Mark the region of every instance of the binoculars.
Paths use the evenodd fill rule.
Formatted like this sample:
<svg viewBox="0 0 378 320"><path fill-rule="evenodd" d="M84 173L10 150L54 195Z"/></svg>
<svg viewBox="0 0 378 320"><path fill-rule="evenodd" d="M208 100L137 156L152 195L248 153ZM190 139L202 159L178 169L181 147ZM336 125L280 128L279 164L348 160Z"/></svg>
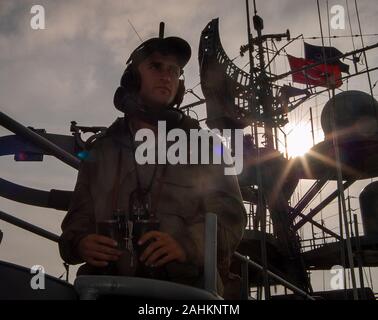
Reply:
<svg viewBox="0 0 378 320"><path fill-rule="evenodd" d="M128 218L124 211L116 211L113 215L112 219L105 220L97 222L97 234L103 235L113 239L118 243L118 249L124 252L119 261L110 263L106 271L105 269L105 274L114 274L133 275L145 277L154 277L155 270L140 263L139 262L139 257L153 240L146 241L143 245L138 245L138 242L143 235L150 231L155 231L159 230L160 224L158 219L139 219L131 220L126 218Z"/></svg>

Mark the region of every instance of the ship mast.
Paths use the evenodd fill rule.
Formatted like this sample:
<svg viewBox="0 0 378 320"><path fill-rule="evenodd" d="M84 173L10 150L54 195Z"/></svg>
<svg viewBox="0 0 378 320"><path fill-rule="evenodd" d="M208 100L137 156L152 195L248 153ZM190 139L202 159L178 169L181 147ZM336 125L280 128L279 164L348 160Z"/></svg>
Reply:
<svg viewBox="0 0 378 320"><path fill-rule="evenodd" d="M289 276L294 282L305 290L312 291L310 282L307 275L304 267L300 260L300 244L294 232L291 232L291 224L288 218L289 214L287 200L276 187L277 181L279 178L275 173L267 174L267 169L261 166L262 162L261 151L257 127L263 127L264 133L261 143L265 148L267 153L278 154L278 145L274 143L275 139L274 134L277 128L282 123L276 123L277 119L274 118L274 105L275 101L272 88L272 78L266 73L265 51L263 46L264 42L270 39L275 40L281 40L284 36L290 41L290 35L288 30L284 33L263 35L264 23L262 18L258 15L255 0L253 2L254 8L253 25L257 35L254 39L251 32L249 12L249 0L246 0L248 43L248 47L251 79L250 83L253 101L249 104L254 108L254 112L259 115L258 121L252 122L251 127L253 128L255 145L257 149L257 164L256 169L258 193L257 215L261 228L261 257L263 268L263 278L265 299L270 299L270 290L269 281L267 273L268 264L266 236L266 216L267 208L269 208L270 216L273 222L274 232L283 244L287 256L292 260L288 264ZM255 45L257 52L257 66L255 66L253 54Z"/></svg>

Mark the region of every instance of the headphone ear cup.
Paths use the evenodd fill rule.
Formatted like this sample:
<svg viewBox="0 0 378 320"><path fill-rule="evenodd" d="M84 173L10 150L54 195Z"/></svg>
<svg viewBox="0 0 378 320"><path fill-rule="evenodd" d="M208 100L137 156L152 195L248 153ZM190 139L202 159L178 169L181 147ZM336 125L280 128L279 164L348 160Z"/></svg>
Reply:
<svg viewBox="0 0 378 320"><path fill-rule="evenodd" d="M125 70L121 78L120 85L124 87L127 91L128 92L136 94L138 92L139 92L141 82L140 79L139 72L136 71L132 65L129 65Z"/></svg>
<svg viewBox="0 0 378 320"><path fill-rule="evenodd" d="M127 109L126 102L126 96L135 94L139 91L140 85L140 78L139 73L135 71L131 64L125 70L122 76L120 81L120 85L115 92L114 96L113 101L115 107L122 112L127 113L126 107Z"/></svg>
<svg viewBox="0 0 378 320"><path fill-rule="evenodd" d="M114 105L116 108L117 109L122 112L125 112L126 107L125 103L126 89L122 86L121 86L116 89L113 100Z"/></svg>

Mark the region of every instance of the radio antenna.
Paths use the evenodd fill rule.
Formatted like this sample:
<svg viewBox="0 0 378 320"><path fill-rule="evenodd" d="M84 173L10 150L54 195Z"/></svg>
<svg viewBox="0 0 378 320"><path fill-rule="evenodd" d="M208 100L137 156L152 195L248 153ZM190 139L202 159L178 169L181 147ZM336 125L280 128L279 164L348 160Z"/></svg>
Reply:
<svg viewBox="0 0 378 320"><path fill-rule="evenodd" d="M160 22L159 27L159 38L163 39L164 37L164 32L165 24L164 22Z"/></svg>
<svg viewBox="0 0 378 320"><path fill-rule="evenodd" d="M143 41L143 40L138 33L130 20L128 18L128 21L131 26L136 34L140 40L142 43Z"/></svg>

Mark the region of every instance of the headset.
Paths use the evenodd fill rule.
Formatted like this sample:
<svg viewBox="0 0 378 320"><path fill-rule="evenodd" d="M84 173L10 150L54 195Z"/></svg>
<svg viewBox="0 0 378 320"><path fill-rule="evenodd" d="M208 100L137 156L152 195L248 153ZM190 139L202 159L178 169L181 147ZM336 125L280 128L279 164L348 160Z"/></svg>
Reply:
<svg viewBox="0 0 378 320"><path fill-rule="evenodd" d="M137 116L147 122L155 125L159 121L167 121L167 128L171 128L178 127L185 115L178 107L182 103L185 91L184 80L180 79L176 95L172 102L169 106L162 108L152 108L139 102L137 99L137 95L139 91L141 83L141 78L139 73L131 63L125 70L120 81L120 85L115 92L113 101L116 108L124 113L126 117Z"/></svg>
<svg viewBox="0 0 378 320"><path fill-rule="evenodd" d="M128 100L124 99L126 95L128 98L135 99L140 89L141 83L141 78L138 70L134 63L130 63L126 68L122 76L120 81L120 85L117 89L114 96L114 104L117 109L125 113L125 114L129 114L133 110L127 110L130 108L127 104ZM185 92L185 87L183 79L179 79L178 89L175 97L170 105L165 108L173 108L175 105L177 109L182 102Z"/></svg>
<svg viewBox="0 0 378 320"><path fill-rule="evenodd" d="M121 111L127 116L131 116L141 113L146 117L148 112L156 118L156 113L163 113L174 110L180 112L178 108L182 102L185 92L184 79L179 79L178 89L176 95L171 103L163 109L150 108L137 102L137 98L141 85L141 77L137 68L143 60L155 51L160 52L167 55L168 51L162 47L157 46L164 41L177 41L176 38L168 38L162 39L156 38L152 38L139 45L131 54L126 63L126 68L120 80L120 85L115 92L113 101L116 108ZM177 56L180 60L180 52L178 52ZM184 59L188 59L186 56ZM182 69L182 64L180 66Z"/></svg>
<svg viewBox="0 0 378 320"><path fill-rule="evenodd" d="M141 76L138 70L138 66L150 55L154 52L158 52L164 55L169 54L173 54L177 57L181 71L191 57L191 49L188 43L183 39L176 37L169 37L165 38L161 37L148 39L137 47L131 54L126 63L126 68L120 80L120 85L115 92L113 101L116 108L125 114L126 117L137 116L149 123L156 124L158 120L163 120L167 121L167 127L173 128L178 127L187 117L179 107L183 100L185 90L184 79L179 79L178 89L176 95L170 105L162 108L153 108L143 104L138 101L138 95L141 85Z"/></svg>

